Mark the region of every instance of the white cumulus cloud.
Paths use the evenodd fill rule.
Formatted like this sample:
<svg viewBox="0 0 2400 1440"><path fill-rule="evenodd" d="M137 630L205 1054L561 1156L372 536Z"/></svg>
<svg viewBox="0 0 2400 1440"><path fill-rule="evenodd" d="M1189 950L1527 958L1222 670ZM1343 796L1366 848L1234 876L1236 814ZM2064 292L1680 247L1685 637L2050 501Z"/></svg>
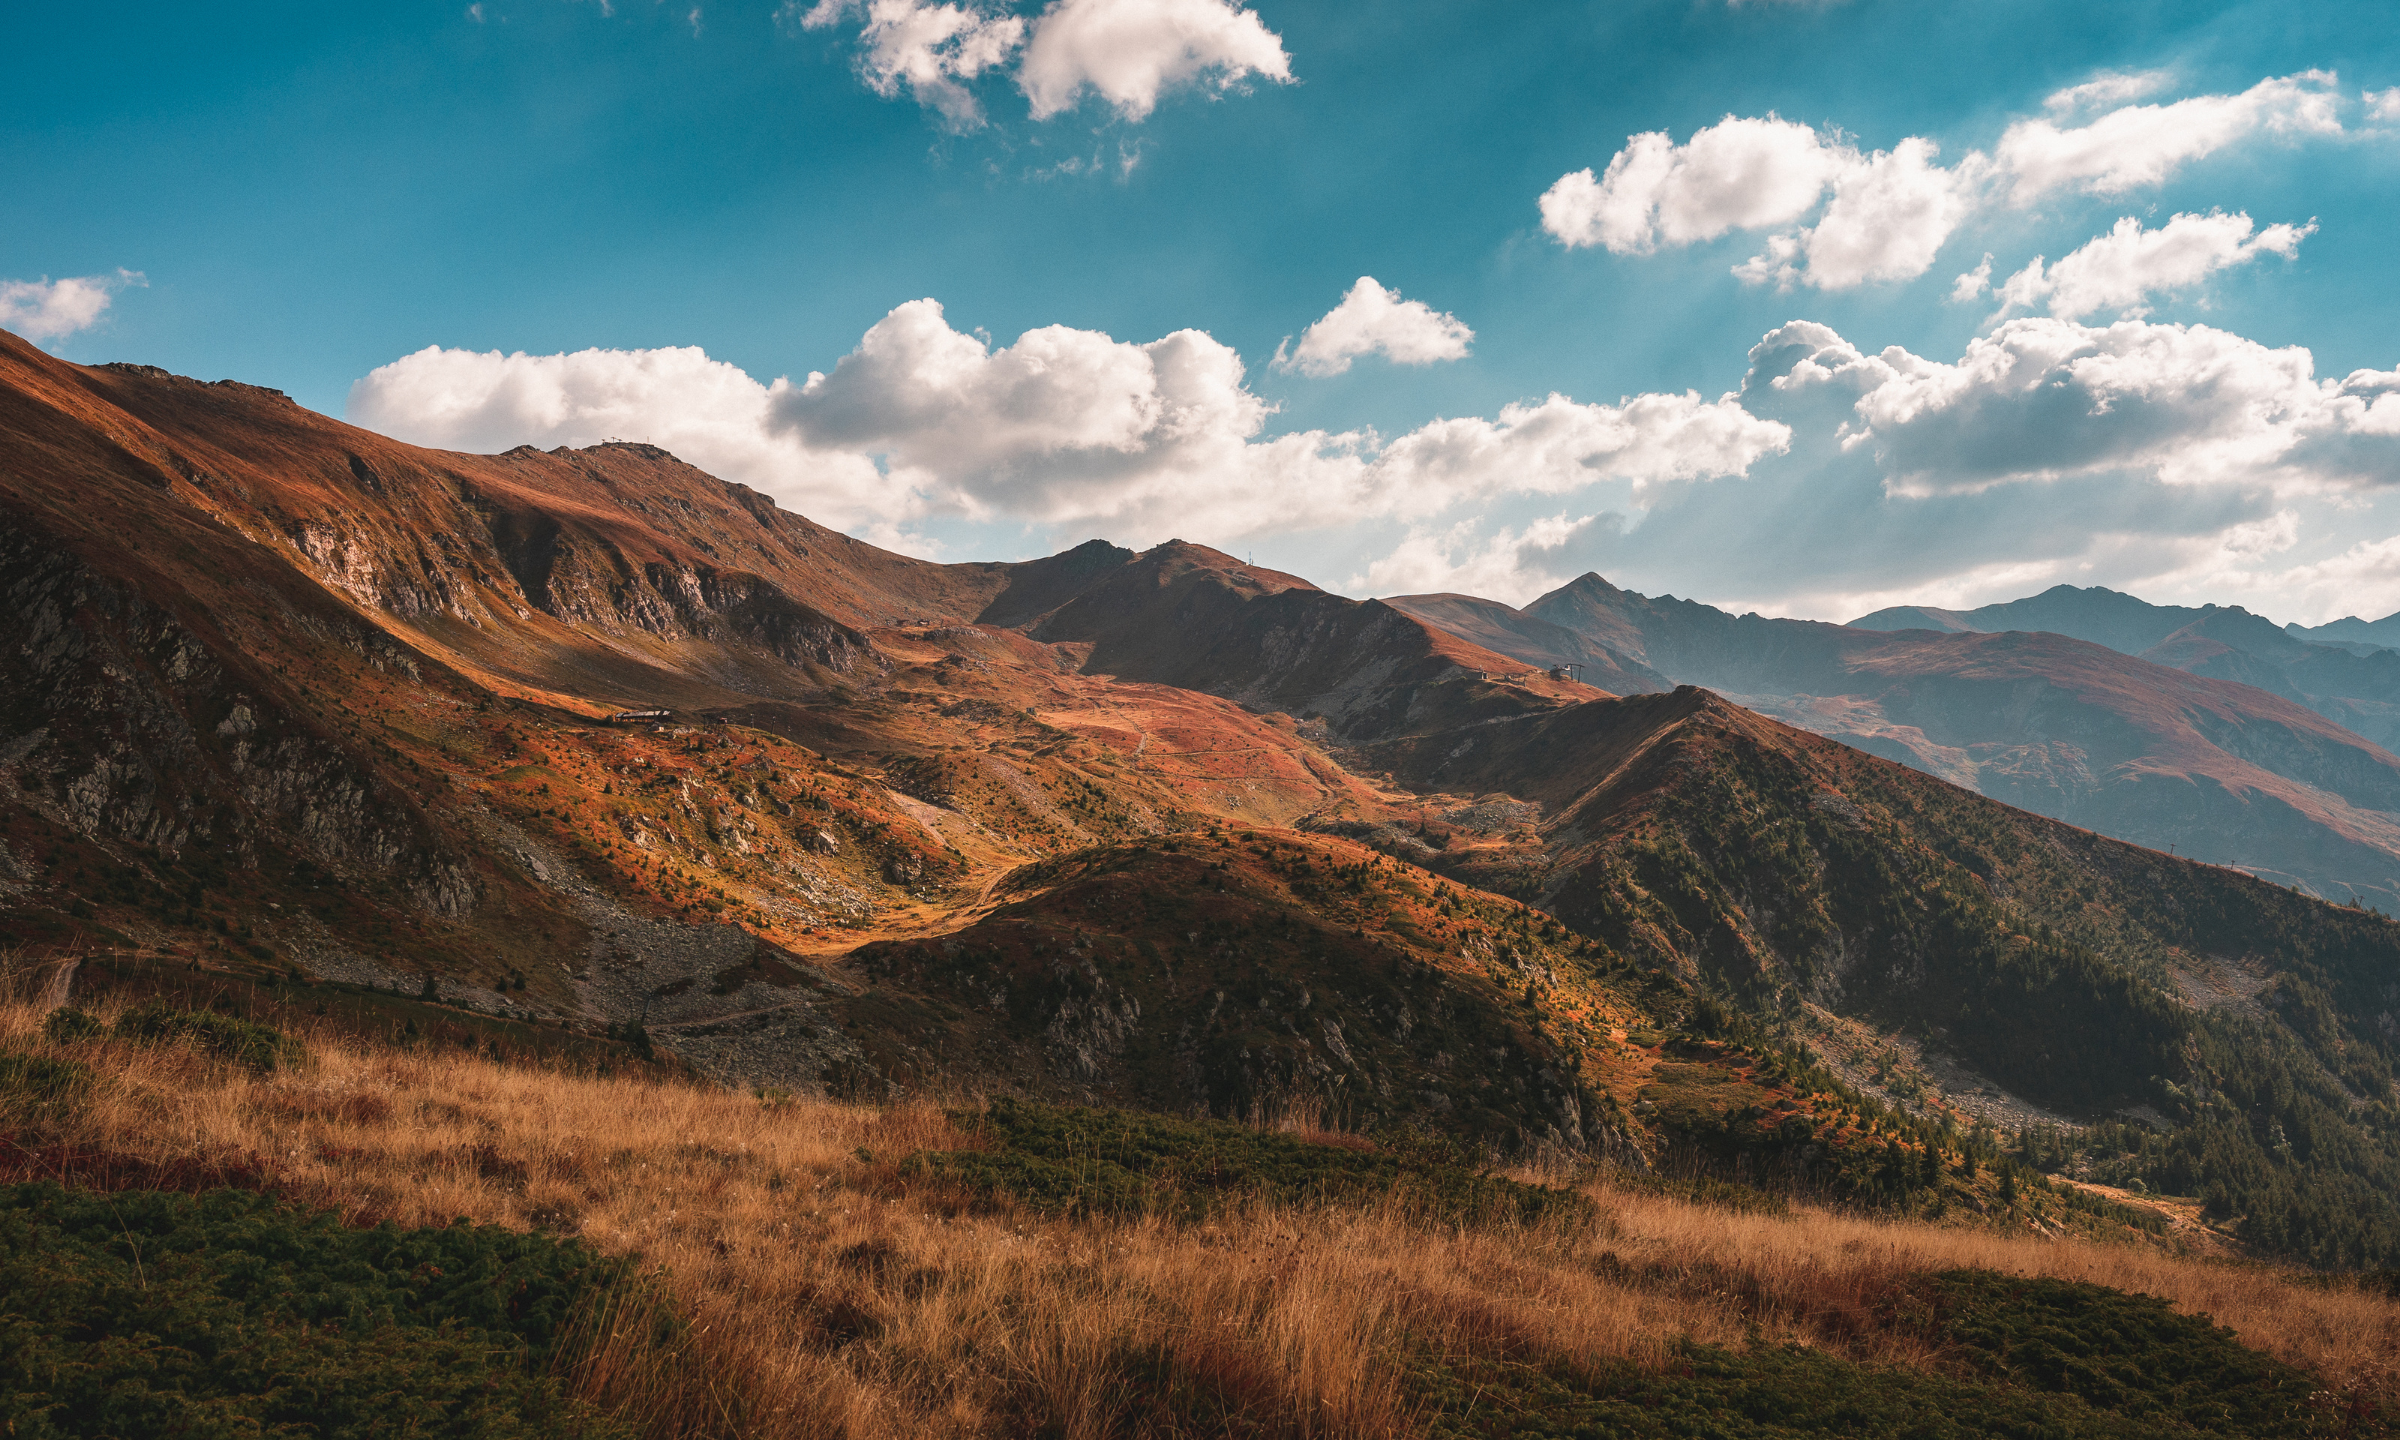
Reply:
<svg viewBox="0 0 2400 1440"><path fill-rule="evenodd" d="M1242 469L1250 439L1263 428L1269 407L1246 388L1240 356L1200 331L1184 330L1145 344L1124 343L1098 332L1053 325L1030 331L1003 349L951 328L939 303L929 299L902 304L875 325L830 373L815 373L776 396L775 420L819 444L878 457L899 477L975 512L1054 520L1105 513L1132 498Z"/></svg>
<svg viewBox="0 0 2400 1440"><path fill-rule="evenodd" d="M1482 535L1480 521L1469 519L1444 528L1415 528L1348 582L1352 592L1374 595L1459 593L1520 605L1561 584L1579 567L1574 557L1580 543L1596 532L1614 533L1623 523L1615 514L1574 516L1560 514Z"/></svg>
<svg viewBox="0 0 2400 1440"><path fill-rule="evenodd" d="M655 442L707 470L757 487L827 523L876 530L940 514L1054 524L1104 521L1132 540L1186 533L1225 537L1333 525L1384 516L1418 519L1512 494L1564 494L1609 480L1641 486L1737 474L1790 441L1787 426L1751 415L1732 396L1638 395L1607 406L1560 397L1505 407L1496 418L1440 419L1386 443L1371 432L1264 434L1271 407L1247 388L1240 356L1204 333L1187 329L1144 344L1058 325L1030 331L1004 347L954 329L934 300L897 306L828 372L764 384L695 348L531 356L429 348L380 368L353 386L348 410L353 421L416 443L489 452L522 443L586 445L608 437Z"/></svg>
<svg viewBox="0 0 2400 1440"><path fill-rule="evenodd" d="M147 284L144 274L121 268L112 274L31 281L0 281L0 325L38 342L64 338L97 324L118 291Z"/></svg>
<svg viewBox="0 0 2400 1440"><path fill-rule="evenodd" d="M1922 137L1909 137L1891 150L1863 154L1840 137L1770 115L1764 118L1727 117L1678 146L1665 131L1633 136L1597 180L1588 169L1563 176L1539 200L1545 230L1570 248L1597 245L1625 255L1715 238L1728 232L1787 226L1825 205L1817 224L1771 236L1766 251L1735 270L1745 280L1838 289L1922 274L1965 213L1984 166L1980 155L1951 170L1934 163L1939 148Z"/></svg>
<svg viewBox="0 0 2400 1440"><path fill-rule="evenodd" d="M1906 280L1924 273L1970 207L1970 195L1982 171L1980 155L1958 169L1946 170L1933 163L1937 150L1931 141L1910 137L1889 151L1862 157L1848 151L1832 185L1832 196L1816 226L1770 238L1767 251L1735 268L1735 275L1753 283L1772 281L1784 289L1801 280L1820 289L1848 289L1872 281Z"/></svg>
<svg viewBox="0 0 2400 1440"><path fill-rule="evenodd" d="M2400 121L2400 87L2392 87L2379 92L2365 92L2361 95L2370 119L2376 121Z"/></svg>
<svg viewBox="0 0 2400 1440"><path fill-rule="evenodd" d="M764 386L733 364L709 359L698 346L634 351L593 349L564 354L536 355L428 347L380 367L352 385L345 410L351 422L422 446L487 453L527 444L548 448L622 439L658 444L706 471L754 486L821 521L845 528L904 520L923 508L920 501L885 479L871 462L853 453L813 451L797 434L772 424L770 402L786 381Z"/></svg>
<svg viewBox="0 0 2400 1440"><path fill-rule="evenodd" d="M876 94L891 99L904 85L917 100L939 111L952 127L967 130L983 123L981 106L963 83L1007 62L1024 43L1026 24L1020 17L952 4L929 4L916 0L821 0L800 19L805 29L825 29L856 13L863 17L859 71Z"/></svg>
<svg viewBox="0 0 2400 1440"><path fill-rule="evenodd" d="M2075 320L2103 308L2138 315L2150 295L2191 289L2217 272L2272 254L2290 258L2317 226L2279 223L2258 231L2248 214L2177 214L2158 230L2144 229L2138 219L2124 216L2111 229L2048 267L2040 256L1996 288L2004 309L2031 309L2045 304L2050 314Z"/></svg>
<svg viewBox="0 0 2400 1440"><path fill-rule="evenodd" d="M1165 91L1187 83L1209 83L1222 91L1253 75L1284 84L1291 80L1290 61L1279 39L1251 12L1225 0L1055 0L1036 22L1018 77L1036 120L1073 108L1087 88L1099 95L1127 120L1144 119Z"/></svg>
<svg viewBox="0 0 2400 1440"><path fill-rule="evenodd" d="M1987 291L1990 287L1993 256L1988 251L1973 270L1962 273L1955 278L1949 297L1952 303L1971 303Z"/></svg>
<svg viewBox="0 0 2400 1440"><path fill-rule="evenodd" d="M2021 204L2063 187L2109 196L2160 183L2187 162L2263 137L2343 134L2332 73L2309 71L2265 80L2238 94L2198 96L2165 104L2126 104L2169 83L2166 72L2104 75L2049 96L2046 116L2011 123L1992 154L1971 150L1946 167L1933 140L1910 135L1885 150L1864 151L1843 134L1777 118L1729 116L1679 144L1665 131L1632 136L1597 178L1589 168L1562 175L1538 200L1544 230L1569 249L1596 246L1631 256L1712 239L1733 231L1770 231L1760 252L1733 270L1744 281L1837 290L1922 276L1961 224L2005 198Z"/></svg>
<svg viewBox="0 0 2400 1440"><path fill-rule="evenodd" d="M1665 131L1632 136L1597 180L1588 168L1562 177L1538 201L1545 230L1570 248L1599 245L1619 254L1649 254L1661 244L1680 245L1713 238L1734 229L1755 229L1790 223L1814 208L1844 159L1837 147L1826 144L1812 127L1770 115L1764 118L1727 117L1678 146Z"/></svg>
<svg viewBox="0 0 2400 1440"><path fill-rule="evenodd" d="M1355 358L1379 353L1397 364L1424 365L1466 357L1475 334L1451 314L1435 311L1421 301L1402 299L1397 289L1386 289L1370 276L1361 276L1334 309L1308 327L1294 347L1278 347L1275 366L1313 376L1345 374Z"/></svg>
<svg viewBox="0 0 2400 1440"><path fill-rule="evenodd" d="M1929 361L1895 346L1868 356L1824 325L1796 321L1768 334L1754 350L1750 389L1794 400L1811 392L1850 400L1843 446L1872 449L1893 492L1922 495L1971 492L1999 484L2115 472L2147 475L2172 485L2236 483L2302 493L2350 485L2400 484L2400 389L2386 372L2360 371L2340 381L2316 379L2310 352L2298 346L2274 349L2219 329L2128 320L2097 328L2053 318L2025 318L1971 341L1957 363Z"/></svg>
<svg viewBox="0 0 2400 1440"><path fill-rule="evenodd" d="M1183 85L1207 85L1225 91L1254 76L1281 83L1293 78L1281 40L1252 12L1229 0L1055 0L1030 20L1000 5L909 0L818 0L803 12L800 0L786 0L778 16L808 29L826 29L854 19L860 24L859 72L876 93L890 99L903 89L939 113L954 130L974 129L984 122L983 108L967 83L1014 66L1014 79L1038 121L1071 109L1088 93L1096 93L1127 121L1146 119L1164 94Z"/></svg>
<svg viewBox="0 0 2400 1440"><path fill-rule="evenodd" d="M1495 418L1470 417L1437 419L1390 442L1376 458L1369 481L1382 499L1377 511L1408 516L1430 515L1463 500L1510 494L1566 494L1603 479L1630 480L1637 492L1668 482L1742 474L1761 457L1785 450L1792 436L1788 425L1754 415L1730 395L1710 402L1696 392L1641 394L1610 405L1577 402L1555 392L1543 401L1505 405Z"/></svg>

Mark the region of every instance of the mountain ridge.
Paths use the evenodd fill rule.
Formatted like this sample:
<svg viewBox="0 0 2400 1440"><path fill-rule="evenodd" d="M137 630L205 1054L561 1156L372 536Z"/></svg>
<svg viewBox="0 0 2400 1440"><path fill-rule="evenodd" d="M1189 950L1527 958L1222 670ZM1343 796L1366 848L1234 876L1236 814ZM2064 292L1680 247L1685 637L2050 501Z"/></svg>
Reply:
<svg viewBox="0 0 2400 1440"><path fill-rule="evenodd" d="M1525 616L1569 629L1680 682L1706 685L1776 718L1915 766L2000 800L2136 841L2309 884L2322 894L2400 897L2400 758L2295 701L2195 666L2178 667L2067 636L2025 631L1884 631L1724 612L1694 601L1644 597L1588 575L1521 607ZM2194 652L2216 643L2179 626L2167 634Z"/></svg>
<svg viewBox="0 0 2400 1440"><path fill-rule="evenodd" d="M2062 634L2196 674L2237 681L2300 703L2386 748L2400 747L2400 648L2400 615L2371 624L2352 618L2320 627L2280 626L2239 606L2159 606L2106 588L2058 586L2033 597L1962 611L1897 606L1849 621L1853 628L1888 630L1923 628L1956 632L2035 631Z"/></svg>

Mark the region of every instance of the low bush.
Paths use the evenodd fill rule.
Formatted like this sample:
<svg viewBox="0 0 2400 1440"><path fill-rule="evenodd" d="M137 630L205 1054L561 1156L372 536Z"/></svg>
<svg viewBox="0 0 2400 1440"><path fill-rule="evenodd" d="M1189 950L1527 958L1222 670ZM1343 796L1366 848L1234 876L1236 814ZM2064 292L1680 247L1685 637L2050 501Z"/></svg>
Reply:
<svg viewBox="0 0 2400 1440"><path fill-rule="evenodd" d="M85 1067L74 1062L17 1053L0 1053L0 1116L17 1123L55 1119L72 1109L90 1087L91 1075Z"/></svg>
<svg viewBox="0 0 2400 1440"><path fill-rule="evenodd" d="M1618 1168L1611 1176L1611 1183L1619 1190L1651 1195L1748 1214L1783 1216L1791 1214L1790 1200L1784 1195L1761 1187L1706 1174L1672 1175Z"/></svg>
<svg viewBox="0 0 2400 1440"><path fill-rule="evenodd" d="M1663 1371L1619 1363L1583 1370L1561 1363L1421 1363L1411 1371L1412 1386L1428 1408L1429 1432L1446 1440L1507 1436L1514 1440L1704 1436L1717 1440L1784 1440L1805 1436L1966 1440L1997 1436L2069 1440L2259 1440L2320 1434L2389 1435L2374 1416L2336 1418L2315 1408L2307 1375L2238 1344L2230 1331L2176 1312L2163 1301L2094 1285L1963 1270L1923 1278L1893 1295L1885 1321L1934 1344L1947 1362L1935 1370L1859 1363L1795 1345L1737 1350L1687 1343Z"/></svg>
<svg viewBox="0 0 2400 1440"><path fill-rule="evenodd" d="M86 1194L42 1183L0 1187L0 1432L24 1438L156 1435L347 1438L399 1434L496 1440L556 1436L612 1440L630 1433L568 1393L556 1372L569 1360L574 1320L628 1274L624 1262L603 1260L575 1244L461 1223L440 1229L344 1230L328 1215L302 1213L250 1192Z"/></svg>
<svg viewBox="0 0 2400 1440"><path fill-rule="evenodd" d="M59 1007L44 1017L43 1032L45 1037L55 1043L70 1044L99 1038L107 1033L107 1026L96 1017L75 1007Z"/></svg>
<svg viewBox="0 0 2400 1440"><path fill-rule="evenodd" d="M1121 1217L1151 1214L1193 1220L1247 1199L1286 1204L1367 1202L1392 1197L1442 1221L1524 1221L1588 1216L1591 1203L1578 1193L1486 1175L1444 1152L1388 1146L1364 1149L1318 1143L1234 1124L1144 1113L998 1101L982 1112L956 1115L954 1121L981 1134L989 1149L919 1153L903 1163L904 1173L939 1177L1046 1212Z"/></svg>
<svg viewBox="0 0 2400 1440"><path fill-rule="evenodd" d="M266 1025L210 1011L185 1009L155 1002L123 1013L113 1028L118 1037L145 1043L186 1043L219 1058L239 1063L262 1072L299 1063L306 1055L299 1042Z"/></svg>

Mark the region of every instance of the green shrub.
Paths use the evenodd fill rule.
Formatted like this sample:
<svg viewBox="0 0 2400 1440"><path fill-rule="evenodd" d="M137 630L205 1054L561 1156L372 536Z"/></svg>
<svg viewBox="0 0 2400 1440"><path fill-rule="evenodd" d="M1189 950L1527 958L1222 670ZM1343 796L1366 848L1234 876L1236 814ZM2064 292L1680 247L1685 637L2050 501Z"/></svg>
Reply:
<svg viewBox="0 0 2400 1440"><path fill-rule="evenodd" d="M1616 1362L1583 1369L1560 1362L1418 1362L1409 1381L1426 1408L1427 1432L1443 1440L1703 1436L1716 1440L1787 1440L1815 1436L1887 1440L1980 1440L1984 1437L2071 1440L2261 1440L2319 1434L2384 1434L2385 1429L2322 1430L2306 1375L2238 1344L2230 1331L2175 1313L2164 1301L2083 1284L1957 1270L1925 1279L1897 1295L1881 1318L1895 1330L1918 1332L1953 1362L1946 1372L1855 1362L1795 1346L1736 1350L1690 1343L1661 1371Z"/></svg>
<svg viewBox="0 0 2400 1440"><path fill-rule="evenodd" d="M306 1055L301 1044L269 1026L213 1012L182 1009L157 1001L122 1014L114 1026L116 1036L145 1043L186 1043L217 1057L239 1063L261 1072L299 1063Z"/></svg>
<svg viewBox="0 0 2400 1440"><path fill-rule="evenodd" d="M81 1064L39 1056L0 1052L0 1115L17 1122L54 1118L74 1107L90 1087L91 1073Z"/></svg>
<svg viewBox="0 0 2400 1440"><path fill-rule="evenodd" d="M96 1017L75 1007L58 1007L45 1018L43 1029L45 1037L55 1043L67 1044L96 1039L108 1032L106 1025Z"/></svg>
<svg viewBox="0 0 2400 1440"><path fill-rule="evenodd" d="M1783 1194L1711 1175L1673 1176L1619 1169L1612 1178L1618 1189L1640 1192L1743 1213L1781 1216L1790 1214L1790 1201Z"/></svg>
<svg viewBox="0 0 2400 1440"><path fill-rule="evenodd" d="M575 1318L627 1272L572 1243L461 1223L444 1229L343 1230L330 1216L302 1213L250 1192L88 1194L36 1183L0 1188L0 1432L18 1437L237 1436L292 1440L398 1434L500 1440L556 1436L614 1440L629 1433L568 1394L556 1377Z"/></svg>
<svg viewBox="0 0 2400 1440"><path fill-rule="evenodd" d="M2158 1426L2158 1433L2211 1432L2261 1436L2282 1433L2299 1415L2312 1386L2302 1373L2240 1345L2231 1331L2202 1318L2178 1314L2164 1300L2083 1283L1962 1270L1939 1275L1933 1283L1941 1317L1937 1337L1956 1345L1981 1374L2031 1389L2077 1396L2091 1405Z"/></svg>
<svg viewBox="0 0 2400 1440"><path fill-rule="evenodd" d="M903 1173L941 1177L990 1196L1005 1196L1041 1210L1118 1217L1151 1214L1194 1220L1240 1200L1260 1199L1276 1203L1358 1203L1393 1197L1446 1221L1530 1222L1549 1217L1579 1219L1589 1214L1589 1201L1571 1191L1528 1185L1480 1173L1438 1145L1419 1146L1414 1152L1323 1144L1226 1122L1193 1120L1149 1113L996 1101L985 1112L954 1117L981 1131L991 1150L923 1152L903 1162Z"/></svg>

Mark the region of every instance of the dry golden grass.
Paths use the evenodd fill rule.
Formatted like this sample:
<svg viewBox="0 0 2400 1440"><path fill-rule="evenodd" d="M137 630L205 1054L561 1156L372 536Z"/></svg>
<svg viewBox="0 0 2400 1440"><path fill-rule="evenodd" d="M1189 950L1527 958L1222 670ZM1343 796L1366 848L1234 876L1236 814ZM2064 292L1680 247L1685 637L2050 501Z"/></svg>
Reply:
<svg viewBox="0 0 2400 1440"><path fill-rule="evenodd" d="M2306 1287L2278 1270L2123 1247L1862 1219L1802 1208L1787 1218L1739 1214L1594 1183L1600 1220L1578 1229L1456 1229L1377 1211L1251 1209L1203 1226L1080 1223L970 1211L953 1196L902 1183L893 1162L914 1150L972 1144L932 1105L769 1104L718 1089L517 1069L467 1055L380 1051L315 1036L305 1068L261 1077L188 1054L101 1041L60 1048L41 1039L39 1007L0 1005L0 1043L81 1059L102 1078L63 1140L144 1166L256 1165L283 1191L363 1220L435 1225L457 1218L578 1233L602 1251L639 1253L692 1324L684 1349L657 1351L603 1315L581 1383L638 1413L652 1435L903 1437L1219 1433L1236 1411L1261 1434L1380 1437L1413 1428L1396 1364L1403 1354L1537 1353L1656 1361L1681 1337L1730 1345L1786 1339L1872 1360L1928 1362L1869 1321L1878 1296L1907 1275L1959 1266L2089 1281L2158 1295L2337 1385L2371 1383L2400 1344L2400 1306L2352 1291Z"/></svg>

